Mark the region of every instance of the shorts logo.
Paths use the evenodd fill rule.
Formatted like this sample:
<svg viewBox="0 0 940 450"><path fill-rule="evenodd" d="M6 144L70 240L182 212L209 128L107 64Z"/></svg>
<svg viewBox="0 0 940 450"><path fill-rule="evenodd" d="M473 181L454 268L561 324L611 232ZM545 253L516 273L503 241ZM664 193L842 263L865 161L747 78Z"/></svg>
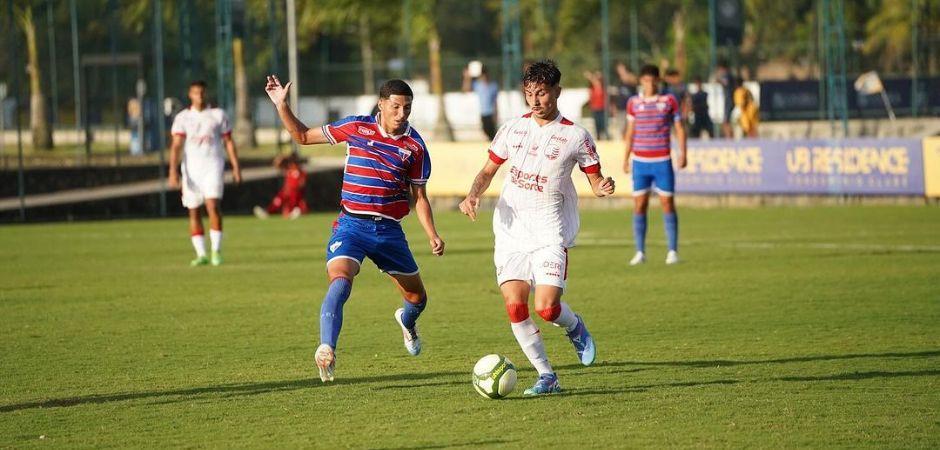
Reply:
<svg viewBox="0 0 940 450"><path fill-rule="evenodd" d="M343 242L341 241L336 241L336 242L330 245L329 248L330 252L332 253L334 252L341 246Z"/></svg>
<svg viewBox="0 0 940 450"><path fill-rule="evenodd" d="M546 157L550 160L554 160L558 158L560 154L560 148L556 145L552 144L546 148L544 153Z"/></svg>
<svg viewBox="0 0 940 450"><path fill-rule="evenodd" d="M371 136L375 134L375 131L366 127L362 126L358 126L357 130L359 134L367 136Z"/></svg>

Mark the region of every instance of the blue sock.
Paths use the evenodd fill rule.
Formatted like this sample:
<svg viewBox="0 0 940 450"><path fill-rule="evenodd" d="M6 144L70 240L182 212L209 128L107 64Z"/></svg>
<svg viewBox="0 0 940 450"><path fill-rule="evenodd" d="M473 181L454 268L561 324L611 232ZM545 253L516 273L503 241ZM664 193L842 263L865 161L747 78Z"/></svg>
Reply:
<svg viewBox="0 0 940 450"><path fill-rule="evenodd" d="M647 227L647 214L633 214L633 232L637 251L641 252L645 252L645 242Z"/></svg>
<svg viewBox="0 0 940 450"><path fill-rule="evenodd" d="M343 320L343 307L349 296L351 291L351 281L345 278L335 278L330 284L321 306L320 321L320 336L321 344L327 344L335 349L336 347Z"/></svg>
<svg viewBox="0 0 940 450"><path fill-rule="evenodd" d="M674 212L664 214L664 224L668 246L668 250L673 251L677 251L678 235L678 221L677 214Z"/></svg>
<svg viewBox="0 0 940 450"><path fill-rule="evenodd" d="M413 304L407 301L403 301L403 306L404 312L402 315L402 322L404 326L410 329L414 327L417 319L425 308L428 300L425 298L418 304Z"/></svg>

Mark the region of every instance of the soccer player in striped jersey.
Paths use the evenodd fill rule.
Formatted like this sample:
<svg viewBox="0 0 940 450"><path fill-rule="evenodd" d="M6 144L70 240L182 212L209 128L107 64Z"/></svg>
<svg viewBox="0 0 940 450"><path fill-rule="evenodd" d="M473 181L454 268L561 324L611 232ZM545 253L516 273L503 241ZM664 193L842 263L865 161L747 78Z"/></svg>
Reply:
<svg viewBox="0 0 940 450"><path fill-rule="evenodd" d="M343 321L343 306L349 297L354 277L359 273L363 260L367 257L391 278L403 297L403 306L393 314L402 331L406 350L415 357L421 352L421 342L415 322L427 305L427 296L418 268L399 223L409 212L409 192L414 199L416 215L426 234L433 254L443 256L445 244L436 230L425 186L431 171L431 162L424 140L408 123L413 97L412 89L402 80L389 80L380 87L378 113L374 116L351 116L316 128L308 128L289 109L287 97L291 82L283 86L276 76L269 76L265 89L276 108L279 116L295 142L302 145L346 143L348 148L341 195L341 213L336 221L326 251L329 286L321 306L320 321L320 343L314 358L323 382L334 380L335 354L338 338Z"/></svg>
<svg viewBox="0 0 940 450"><path fill-rule="evenodd" d="M640 74L640 92L628 100L627 109L628 126L625 134L626 152L623 169L625 173L632 174L634 203L633 226L636 252L629 264L637 265L645 262L645 242L647 226L647 212L651 187L657 192L664 212L664 223L668 249L665 264L675 264L679 262L678 252L678 221L674 200L674 173L671 155L670 132L674 125L679 150L676 165L680 170L686 166L686 134L676 98L672 95L658 93L659 69L651 64L642 68Z"/></svg>
<svg viewBox="0 0 940 450"><path fill-rule="evenodd" d="M615 190L614 180L603 177L594 141L586 130L562 116L556 106L561 90L561 73L553 61L539 61L528 66L523 78L524 96L532 111L523 116L511 119L500 128L490 147L487 161L476 177L467 196L460 204L460 210L474 220L481 196L501 166L508 166L509 173L505 180L494 212L493 227L495 238L494 258L497 282L502 293L513 333L524 353L540 375L534 386L524 391L525 395L540 395L561 392L558 379L548 359L539 328L529 316L528 297L533 289L536 312L541 318L565 331L583 365L593 365L596 354L594 341L583 320L561 298L566 286L568 270L568 249L573 246L579 229L578 200L571 175L575 166L584 173L596 197L609 197Z"/></svg>

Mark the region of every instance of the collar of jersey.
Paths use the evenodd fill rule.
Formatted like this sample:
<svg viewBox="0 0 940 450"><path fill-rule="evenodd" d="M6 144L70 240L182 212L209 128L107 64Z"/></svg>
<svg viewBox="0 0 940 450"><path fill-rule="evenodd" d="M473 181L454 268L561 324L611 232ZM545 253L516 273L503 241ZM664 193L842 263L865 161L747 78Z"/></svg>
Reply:
<svg viewBox="0 0 940 450"><path fill-rule="evenodd" d="M641 100L646 101L653 99L656 99L661 95L660 92L657 92L651 96L646 96L641 92L639 92L638 95Z"/></svg>
<svg viewBox="0 0 940 450"><path fill-rule="evenodd" d="M539 125L537 121L535 120L534 113L530 114L528 117L532 124L539 128L544 128L548 126L553 125L560 122L564 118L560 111L557 112L556 118L549 122L543 125Z"/></svg>
<svg viewBox="0 0 940 450"><path fill-rule="evenodd" d="M410 121L407 125L405 130L402 134L398 135L391 135L386 132L381 124L380 119L380 112L374 116L375 123L378 129L381 136L385 138L389 138L393 139L398 140L405 136L409 135L411 130Z"/></svg>

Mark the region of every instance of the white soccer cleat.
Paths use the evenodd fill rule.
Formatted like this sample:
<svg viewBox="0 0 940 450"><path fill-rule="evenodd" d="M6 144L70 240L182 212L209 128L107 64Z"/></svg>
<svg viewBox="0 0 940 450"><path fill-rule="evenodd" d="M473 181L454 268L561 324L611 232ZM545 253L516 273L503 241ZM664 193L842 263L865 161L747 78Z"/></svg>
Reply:
<svg viewBox="0 0 940 450"><path fill-rule="evenodd" d="M318 348L315 354L315 361L319 371L319 375L322 382L330 382L334 381L335 355L333 349L327 344L321 344Z"/></svg>
<svg viewBox="0 0 940 450"><path fill-rule="evenodd" d="M263 208L260 206L255 205L253 209L253 212L256 217L260 219L266 219L269 217L269 213Z"/></svg>
<svg viewBox="0 0 940 450"><path fill-rule="evenodd" d="M293 208L287 217L291 220L294 220L298 218L302 215L302 210L298 207Z"/></svg>
<svg viewBox="0 0 940 450"><path fill-rule="evenodd" d="M666 256L665 263L668 265L678 264L680 260L677 252L673 250L669 250Z"/></svg>
<svg viewBox="0 0 940 450"><path fill-rule="evenodd" d="M633 258L631 260L629 264L632 266L634 266L645 263L646 260L644 252L640 251L637 251Z"/></svg>
<svg viewBox="0 0 940 450"><path fill-rule="evenodd" d="M417 325L410 329L403 324L402 317L404 312L404 308L398 308L395 313L395 319L402 329L404 345L409 354L416 356L421 352L421 342L419 334L418 335Z"/></svg>

